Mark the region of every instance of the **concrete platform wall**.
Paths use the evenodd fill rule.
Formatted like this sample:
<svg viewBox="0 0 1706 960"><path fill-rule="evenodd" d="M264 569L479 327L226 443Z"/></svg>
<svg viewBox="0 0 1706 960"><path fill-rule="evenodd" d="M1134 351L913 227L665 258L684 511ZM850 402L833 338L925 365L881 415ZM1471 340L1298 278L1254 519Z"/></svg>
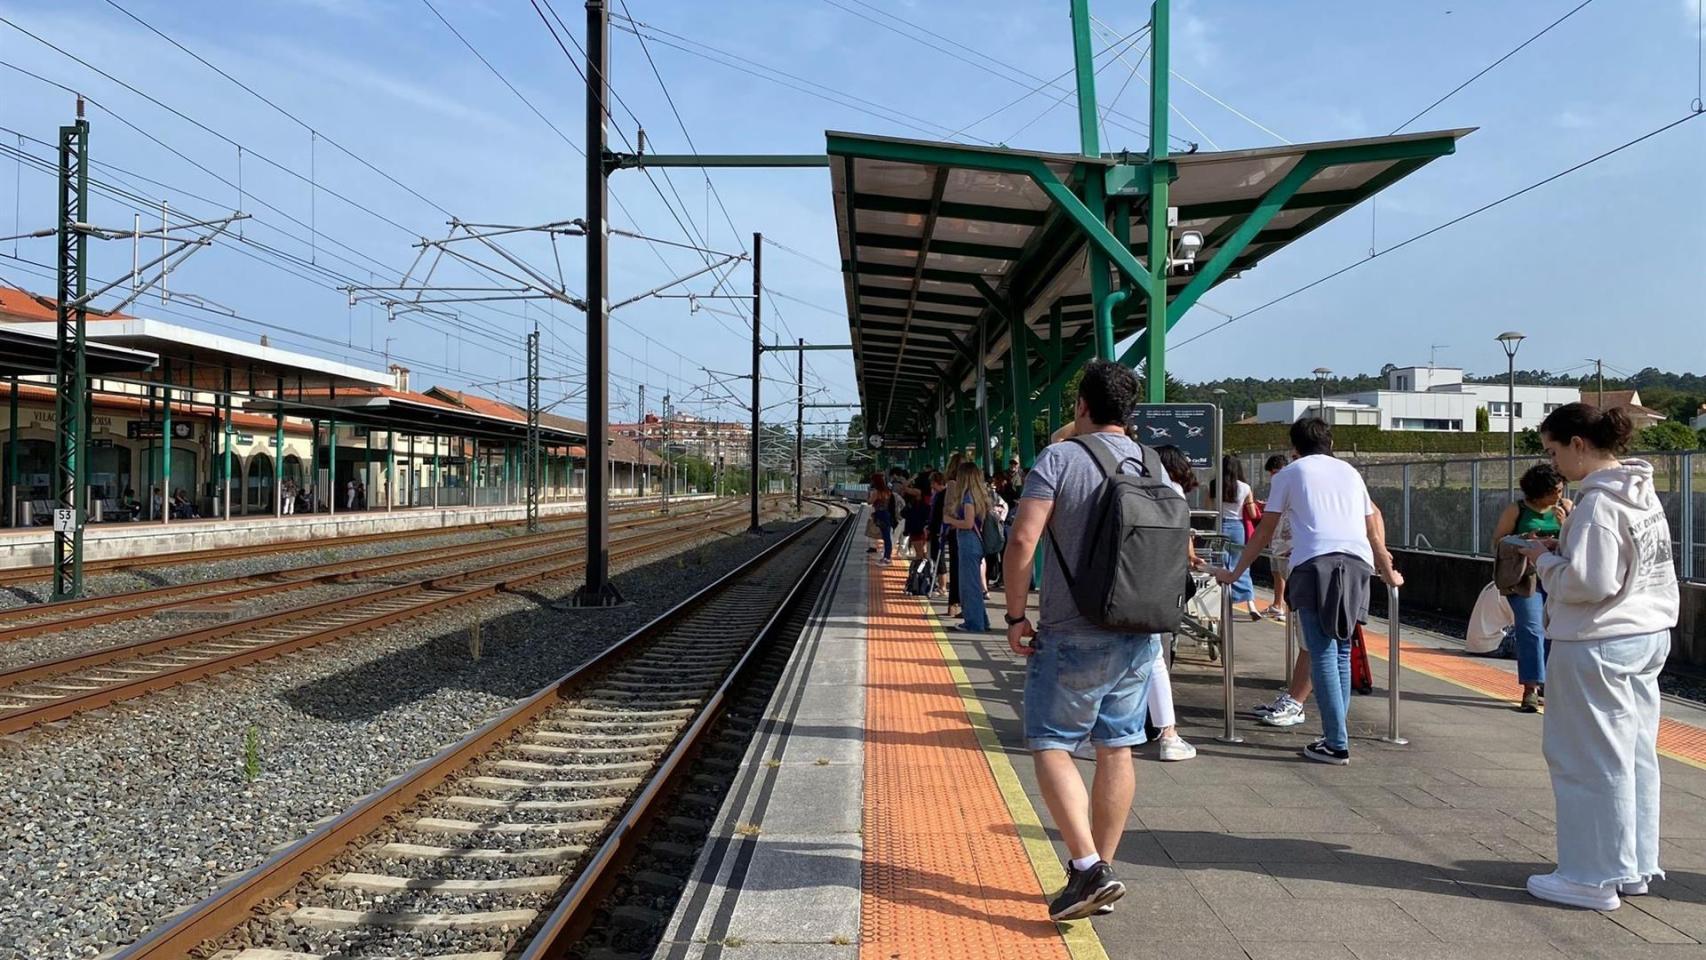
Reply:
<svg viewBox="0 0 1706 960"><path fill-rule="evenodd" d="M1394 549L1394 554L1407 582L1402 595L1405 610L1420 612L1434 612L1456 619L1466 619L1482 589L1493 577L1492 559L1409 549ZM1672 661L1706 668L1706 584L1684 583L1682 587L1682 612L1679 625L1673 632ZM1374 593L1375 609L1384 612L1385 592L1378 589Z"/></svg>
<svg viewBox="0 0 1706 960"><path fill-rule="evenodd" d="M471 507L417 508L366 512L216 520L173 521L170 525L150 522L91 525L85 529L85 560L98 560L154 556L185 551L264 545L285 542L329 541L363 534L451 529L464 526L525 519L524 505ZM47 527L0 533L0 570L52 563L53 532ZM549 517L582 511L582 500L540 503L540 516ZM710 497L673 497L673 503ZM624 501L617 498L612 506L621 507Z"/></svg>

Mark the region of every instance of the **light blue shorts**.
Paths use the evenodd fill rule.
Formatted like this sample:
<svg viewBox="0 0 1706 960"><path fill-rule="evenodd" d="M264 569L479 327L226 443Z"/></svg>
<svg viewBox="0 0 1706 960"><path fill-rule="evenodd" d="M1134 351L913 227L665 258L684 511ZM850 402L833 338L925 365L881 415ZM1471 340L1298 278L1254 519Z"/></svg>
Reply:
<svg viewBox="0 0 1706 960"><path fill-rule="evenodd" d="M1072 751L1087 739L1100 747L1123 747L1144 744L1148 686L1159 647L1159 635L1093 631L1072 632L1044 631L1035 639L1036 652L1028 658L1024 698L1024 731L1026 748L1032 751L1055 749Z"/></svg>

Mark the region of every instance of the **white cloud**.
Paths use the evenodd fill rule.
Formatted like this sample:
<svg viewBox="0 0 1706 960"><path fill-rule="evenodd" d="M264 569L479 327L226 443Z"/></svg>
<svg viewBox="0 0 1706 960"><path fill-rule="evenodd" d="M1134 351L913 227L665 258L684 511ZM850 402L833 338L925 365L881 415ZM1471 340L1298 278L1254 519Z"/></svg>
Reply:
<svg viewBox="0 0 1706 960"><path fill-rule="evenodd" d="M1553 122L1558 126L1565 129L1586 129L1595 125L1595 121L1586 113L1570 108L1566 108L1556 115Z"/></svg>

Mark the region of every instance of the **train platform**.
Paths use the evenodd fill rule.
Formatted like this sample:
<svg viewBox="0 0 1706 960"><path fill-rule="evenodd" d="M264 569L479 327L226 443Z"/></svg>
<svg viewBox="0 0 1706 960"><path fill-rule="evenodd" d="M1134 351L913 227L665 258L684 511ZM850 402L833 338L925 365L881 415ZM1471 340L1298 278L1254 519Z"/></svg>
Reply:
<svg viewBox="0 0 1706 960"><path fill-rule="evenodd" d="M903 594L904 566L876 567L855 540L800 644L672 918L654 960L920 960L987 957L1086 960L1254 960L1258 958L1574 960L1706 958L1706 711L1667 699L1662 733L1664 880L1611 914L1569 909L1533 900L1523 888L1527 875L1550 870L1554 855L1553 802L1540 745L1542 717L1518 713L1514 664L1466 657L1452 640L1413 629L1403 631L1400 729L1408 744L1387 743L1386 636L1370 630L1376 689L1353 700L1351 766L1321 766L1297 756L1317 727L1268 728L1238 716L1239 743L1223 743L1223 669L1189 640L1181 640L1173 678L1182 735L1199 748L1195 760L1162 764L1151 744L1138 748L1138 791L1115 867L1129 890L1111 915L1057 926L1046 919L1045 899L1062 885L1064 850L1046 816L1019 727L1024 666L997 632L975 637L946 630L942 606ZM1235 699L1241 711L1271 698L1280 685L1285 628L1266 622L1237 624Z"/></svg>

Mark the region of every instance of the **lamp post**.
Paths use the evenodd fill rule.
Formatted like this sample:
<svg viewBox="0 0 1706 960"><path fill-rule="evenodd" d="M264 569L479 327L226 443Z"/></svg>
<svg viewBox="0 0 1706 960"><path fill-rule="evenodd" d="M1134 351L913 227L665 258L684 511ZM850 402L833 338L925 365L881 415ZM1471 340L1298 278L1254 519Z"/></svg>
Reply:
<svg viewBox="0 0 1706 960"><path fill-rule="evenodd" d="M1515 445L1514 364L1514 357L1522 341L1526 338L1524 334L1514 331L1508 331L1499 335L1496 340L1507 355L1508 373L1507 407L1506 411L1508 440L1507 471L1507 501L1514 502L1515 479L1514 474Z"/></svg>
<svg viewBox="0 0 1706 960"><path fill-rule="evenodd" d="M1327 377L1331 375L1332 371L1324 367L1317 367L1312 371L1319 384L1318 415L1323 421L1327 421L1325 406L1325 385Z"/></svg>

